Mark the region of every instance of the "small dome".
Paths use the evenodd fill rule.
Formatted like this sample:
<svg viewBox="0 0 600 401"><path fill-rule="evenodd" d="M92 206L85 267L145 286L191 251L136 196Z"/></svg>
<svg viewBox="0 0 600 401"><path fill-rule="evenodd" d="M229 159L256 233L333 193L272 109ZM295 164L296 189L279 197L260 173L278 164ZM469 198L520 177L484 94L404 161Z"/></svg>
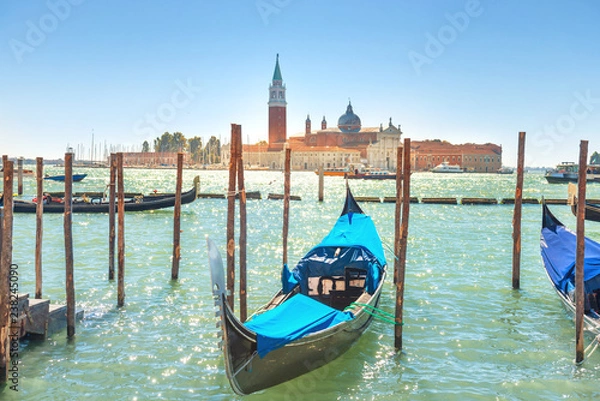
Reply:
<svg viewBox="0 0 600 401"><path fill-rule="evenodd" d="M354 113L350 101L347 108L346 113L341 116L338 120L338 128L343 132L349 133L350 132L359 132L361 128L361 121L359 117Z"/></svg>

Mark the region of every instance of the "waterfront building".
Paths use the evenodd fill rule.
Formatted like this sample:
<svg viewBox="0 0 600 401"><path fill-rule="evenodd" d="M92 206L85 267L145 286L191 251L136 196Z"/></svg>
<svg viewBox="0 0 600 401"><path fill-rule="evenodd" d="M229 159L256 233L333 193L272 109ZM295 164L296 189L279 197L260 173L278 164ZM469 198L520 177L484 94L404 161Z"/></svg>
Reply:
<svg viewBox="0 0 600 401"><path fill-rule="evenodd" d="M496 173L502 166L502 146L490 143L482 144L475 144L471 143L461 144L452 144L446 141L438 140L427 140L425 141L411 141L411 166L414 171L429 171L436 166L444 162L454 165L459 165L465 172L490 173Z"/></svg>

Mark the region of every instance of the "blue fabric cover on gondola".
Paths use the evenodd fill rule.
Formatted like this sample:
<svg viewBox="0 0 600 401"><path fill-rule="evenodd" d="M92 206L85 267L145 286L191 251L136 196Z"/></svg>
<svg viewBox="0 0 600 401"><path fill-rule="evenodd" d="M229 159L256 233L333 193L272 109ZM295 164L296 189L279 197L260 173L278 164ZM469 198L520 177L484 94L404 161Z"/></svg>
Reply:
<svg viewBox="0 0 600 401"><path fill-rule="evenodd" d="M542 229L541 248L541 254L548 273L551 279L558 289L564 292L568 292L571 282L574 282L575 276L576 244L576 234L562 225L548 224L549 226ZM586 283L586 293L596 288L589 288L592 284L591 281L600 274L600 244L586 237L585 242L584 273L584 280Z"/></svg>
<svg viewBox="0 0 600 401"><path fill-rule="evenodd" d="M285 266L282 275L283 292L288 293L296 283L299 283L303 294L308 294L308 277L331 276L344 276L346 267L351 267L363 269L367 272L366 283L366 290L371 294L375 291L382 275L382 271L386 263L382 244L374 224L369 216L363 214L349 213L340 217L328 235L316 246L303 257L292 271L292 279Z"/></svg>
<svg viewBox="0 0 600 401"><path fill-rule="evenodd" d="M247 328L257 333L257 351L261 359L268 353L304 336L327 328L352 319L353 315L349 312L343 312L339 311L301 294L297 294L277 307L254 317L244 324Z"/></svg>

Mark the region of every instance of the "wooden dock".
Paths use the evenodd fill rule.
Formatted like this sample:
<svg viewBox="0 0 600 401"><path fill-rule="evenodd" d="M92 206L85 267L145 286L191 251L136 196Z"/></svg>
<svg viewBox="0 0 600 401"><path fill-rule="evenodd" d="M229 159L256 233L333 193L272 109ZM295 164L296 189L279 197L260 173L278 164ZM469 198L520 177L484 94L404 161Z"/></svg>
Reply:
<svg viewBox="0 0 600 401"><path fill-rule="evenodd" d="M67 325L67 320L66 315L67 309L67 305L51 304L49 299L34 299L30 298L28 293L18 294L18 315L17 324L20 328L19 334L19 338L27 337L35 339L44 340L53 335L66 329ZM80 309L76 311L76 320L83 320L84 311ZM14 329L14 323L11 327Z"/></svg>
<svg viewBox="0 0 600 401"><path fill-rule="evenodd" d="M269 193L267 199L272 200L283 200L284 198L284 194L281 194ZM301 199L301 197L296 195L290 195L290 200L300 201Z"/></svg>

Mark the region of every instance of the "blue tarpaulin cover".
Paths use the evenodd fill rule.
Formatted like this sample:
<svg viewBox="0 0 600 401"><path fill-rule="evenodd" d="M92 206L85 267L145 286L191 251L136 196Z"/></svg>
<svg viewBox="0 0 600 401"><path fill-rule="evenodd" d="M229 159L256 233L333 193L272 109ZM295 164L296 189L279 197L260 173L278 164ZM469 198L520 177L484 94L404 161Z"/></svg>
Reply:
<svg viewBox="0 0 600 401"><path fill-rule="evenodd" d="M574 282L575 276L576 246L576 234L562 225L552 225L548 228L543 228L541 234L541 254L548 273L551 279L558 289L564 292L568 291L570 283ZM585 242L584 271L584 281L590 281L600 274L600 244L586 237Z"/></svg>
<svg viewBox="0 0 600 401"><path fill-rule="evenodd" d="M308 294L308 277L333 276L344 276L344 271L346 267L360 268L366 271L366 289L368 293L372 294L378 286L386 262L382 244L372 219L367 215L355 213L348 213L339 217L336 223L328 235L302 258L290 273L285 265L282 274L282 284L284 293L288 292L299 282L303 294Z"/></svg>
<svg viewBox="0 0 600 401"><path fill-rule="evenodd" d="M386 264L384 252L382 244L373 222L369 216L362 214L349 213L340 217L328 235L315 247L343 247L360 246L370 251L377 259L382 266Z"/></svg>
<svg viewBox="0 0 600 401"><path fill-rule="evenodd" d="M349 312L343 312L339 311L301 294L297 294L279 306L262 314L256 316L244 324L247 328L257 333L257 350L260 357L264 357L266 354L308 334L322 330L352 319L353 315Z"/></svg>

